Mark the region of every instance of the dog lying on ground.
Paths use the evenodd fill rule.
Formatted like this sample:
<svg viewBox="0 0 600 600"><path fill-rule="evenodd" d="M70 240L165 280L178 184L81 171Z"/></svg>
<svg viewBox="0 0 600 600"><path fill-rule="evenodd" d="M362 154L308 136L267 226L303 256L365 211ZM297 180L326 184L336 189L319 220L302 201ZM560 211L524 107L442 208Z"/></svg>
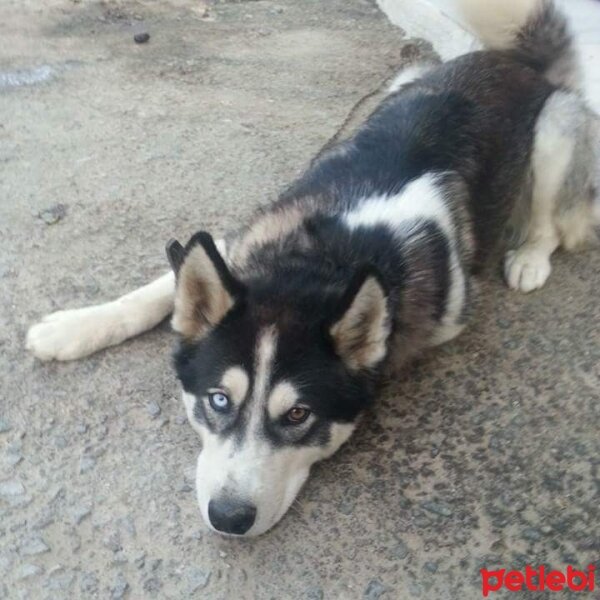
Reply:
<svg viewBox="0 0 600 600"><path fill-rule="evenodd" d="M197 495L204 521L214 530L231 535L259 535L281 520L305 481L313 463L333 454L350 436L362 411L371 402L385 365L403 363L426 348L451 340L463 330L473 307L476 273L488 262L510 226L517 242L505 255L504 270L508 286L526 293L541 287L551 273L550 257L558 246L572 250L592 236L599 125L579 93L577 56L565 20L550 0L463 0L465 12L486 48L439 66L422 65L411 77L402 74L389 95L353 137L319 154L305 173L268 208L258 212L242 231L217 243L207 233L198 233L184 246L172 240L166 248L173 272L108 304L51 314L29 331L27 345L41 360L79 358L145 331L173 312L172 325L181 338L173 358L189 419L204 445L197 464Z"/></svg>

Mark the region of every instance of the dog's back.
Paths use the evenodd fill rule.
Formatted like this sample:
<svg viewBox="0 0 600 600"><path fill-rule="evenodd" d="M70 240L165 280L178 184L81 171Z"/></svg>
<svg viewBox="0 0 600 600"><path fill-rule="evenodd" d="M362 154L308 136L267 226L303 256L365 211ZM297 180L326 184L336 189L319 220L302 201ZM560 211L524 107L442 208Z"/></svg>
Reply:
<svg viewBox="0 0 600 600"><path fill-rule="evenodd" d="M558 181L550 181L544 193L556 196L545 205L551 215L558 215L547 248L562 242L569 248L590 237L590 197L593 186L597 124L581 99L568 91L577 87L577 56L564 19L548 0L490 0L462 0L463 7L488 50L469 54L441 66L418 69L419 76L389 96L352 138L326 151L314 161L304 175L275 202L227 240L225 258L238 278L259 281L280 298L286 288L294 298L296 287L315 290L343 287L358 266L372 264L388 283L392 298L411 287L405 278L411 259L420 263L419 292L413 293L421 309L398 317L409 330L414 322L428 326L414 334L423 342L451 307L453 326L448 330L455 334L469 311L470 273L488 261L511 217L518 242L540 227L533 186L535 168L556 172ZM40 357L71 359L119 341L153 325L171 308L173 276L166 276L143 293L103 310L116 324L108 334L94 326L94 312L62 313L30 331L29 345ZM515 254L507 256L506 270L509 283L526 291L542 284L550 270L511 262ZM116 315L148 297L146 309L124 319ZM417 257L409 240L428 238L427 252ZM80 338L68 332L89 321ZM405 332L404 337L411 348L422 346ZM458 277L460 292L452 290L452 280ZM522 277L529 268L534 277Z"/></svg>
<svg viewBox="0 0 600 600"><path fill-rule="evenodd" d="M573 137L581 147L586 146L583 124L589 120L590 114L577 96L562 91L558 84L572 84L571 71L563 82L559 78L575 54L563 18L549 2L531 2L526 17L507 38L507 16L495 25L505 33L494 37L492 23L486 22L485 34L498 47L470 54L426 71L391 94L351 139L326 150L268 211L262 212L229 244L228 259L234 272L241 278L266 281L274 297L287 287L292 299L301 291L344 287L354 271L366 264L373 265L387 282L398 328L396 338L401 360L424 347L451 338L461 330L472 306L470 275L489 263L513 216L517 215L515 236L522 239L529 228L536 163L561 136L561 132L540 135L539 126L556 119L549 98L567 98L561 114L575 112L581 122ZM574 185L582 197L587 194L586 185L592 165ZM539 119L549 105L552 110L548 119Z"/></svg>

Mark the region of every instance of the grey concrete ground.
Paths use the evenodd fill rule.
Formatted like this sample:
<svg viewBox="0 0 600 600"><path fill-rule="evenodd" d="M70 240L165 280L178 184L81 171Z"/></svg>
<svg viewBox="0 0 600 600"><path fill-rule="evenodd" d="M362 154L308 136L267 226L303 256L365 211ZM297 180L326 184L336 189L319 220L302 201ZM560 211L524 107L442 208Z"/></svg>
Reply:
<svg viewBox="0 0 600 600"><path fill-rule="evenodd" d="M166 268L162 246L171 235L184 239L201 226L219 234L275 195L340 127L355 104L420 47L405 41L370 1L358 0L302 0L222 2L206 7L197 0L130 1L6 0L0 1L0 379L0 598L140 598L473 599L481 597L478 568L545 564L586 566L600 555L598 495L600 339L600 251L557 256L554 275L545 290L524 297L506 290L497 274L482 285L481 311L469 331L459 341L430 354L391 383L355 438L333 459L319 466L291 511L275 529L257 540L225 540L205 531L193 497L193 469L199 441L186 423L168 358L172 339L167 325L124 345L75 364L39 364L22 349L26 326L48 311L103 301L151 279ZM152 35L146 46L133 44L133 33L146 30Z"/></svg>

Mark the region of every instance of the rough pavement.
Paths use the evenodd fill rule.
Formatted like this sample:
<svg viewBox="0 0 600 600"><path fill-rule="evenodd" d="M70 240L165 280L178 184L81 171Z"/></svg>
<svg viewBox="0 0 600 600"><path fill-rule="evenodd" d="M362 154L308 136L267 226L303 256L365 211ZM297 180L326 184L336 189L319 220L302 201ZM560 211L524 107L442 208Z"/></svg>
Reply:
<svg viewBox="0 0 600 600"><path fill-rule="evenodd" d="M201 227L218 235L274 196L336 132L356 104L422 46L404 40L371 2L358 0L221 2L208 6L198 1L129 2L5 0L0 6L0 454L0 598L113 598L479 599L479 568L545 564L586 566L600 555L598 496L600 339L600 251L557 256L551 281L543 291L524 297L506 290L496 272L483 286L480 311L470 330L456 342L430 354L391 383L352 441L335 457L319 466L290 512L276 528L258 539L241 541L220 538L205 531L194 500L192 475L199 442L186 421L168 359L172 338L167 325L122 346L71 364L40 364L22 349L27 326L48 311L103 301L150 280L165 269L164 242L175 234L182 240ZM149 32L147 44L134 44L133 35Z"/></svg>

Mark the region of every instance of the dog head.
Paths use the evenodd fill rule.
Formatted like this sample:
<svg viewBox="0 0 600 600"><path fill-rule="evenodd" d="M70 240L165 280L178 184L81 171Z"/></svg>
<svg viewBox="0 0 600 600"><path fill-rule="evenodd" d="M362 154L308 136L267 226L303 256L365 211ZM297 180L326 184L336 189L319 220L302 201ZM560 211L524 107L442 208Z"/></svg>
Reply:
<svg viewBox="0 0 600 600"><path fill-rule="evenodd" d="M312 464L333 454L350 437L359 414L374 394L373 373L386 355L391 326L387 295L376 273L364 268L340 289L326 289L299 281L294 293L288 293L293 284L257 278L240 279L231 272L207 233L198 233L184 247L174 241L166 248L177 279L173 327L181 335L174 361L190 423L201 437L202 449L197 462L197 495L203 518L212 529L231 535L257 535L271 528L286 513L306 479Z"/></svg>

